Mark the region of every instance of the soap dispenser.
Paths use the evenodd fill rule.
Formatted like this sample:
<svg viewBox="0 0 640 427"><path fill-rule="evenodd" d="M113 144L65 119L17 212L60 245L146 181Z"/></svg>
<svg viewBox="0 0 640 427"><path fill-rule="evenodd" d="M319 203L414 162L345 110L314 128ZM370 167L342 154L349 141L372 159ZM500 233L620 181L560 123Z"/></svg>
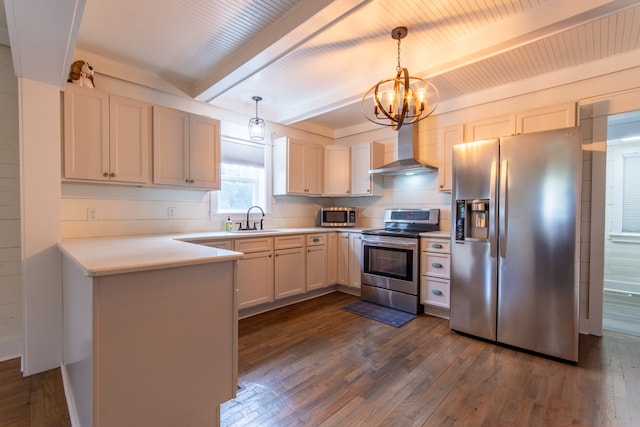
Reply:
<svg viewBox="0 0 640 427"><path fill-rule="evenodd" d="M233 224L230 218L230 216L228 216L227 220L225 222L225 231L229 232L232 231L232 226Z"/></svg>

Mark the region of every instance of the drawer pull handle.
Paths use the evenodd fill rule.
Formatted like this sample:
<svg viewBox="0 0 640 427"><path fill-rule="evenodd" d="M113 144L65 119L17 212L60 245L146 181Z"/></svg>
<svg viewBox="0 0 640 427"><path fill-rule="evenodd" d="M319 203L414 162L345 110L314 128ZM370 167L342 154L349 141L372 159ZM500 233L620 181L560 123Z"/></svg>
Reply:
<svg viewBox="0 0 640 427"><path fill-rule="evenodd" d="M433 292L431 293L438 296L442 296L443 294L443 292L437 289L434 289L430 292Z"/></svg>
<svg viewBox="0 0 640 427"><path fill-rule="evenodd" d="M313 242L317 243L318 241L319 243L320 239L316 237L317 238L313 238Z"/></svg>
<svg viewBox="0 0 640 427"><path fill-rule="evenodd" d="M432 263L432 265L431 263L432 267L437 268L443 268L443 265L439 263Z"/></svg>
<svg viewBox="0 0 640 427"><path fill-rule="evenodd" d="M438 249L442 249L443 248L442 244L437 243L433 243L435 244L432 244L432 248Z"/></svg>

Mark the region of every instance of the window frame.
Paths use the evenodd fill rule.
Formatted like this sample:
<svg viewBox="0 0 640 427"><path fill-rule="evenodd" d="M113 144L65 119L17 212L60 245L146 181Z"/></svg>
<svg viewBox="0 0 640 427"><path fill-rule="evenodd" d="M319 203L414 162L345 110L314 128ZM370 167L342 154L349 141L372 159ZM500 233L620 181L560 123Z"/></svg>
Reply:
<svg viewBox="0 0 640 427"><path fill-rule="evenodd" d="M640 141L630 143L623 140L607 141L608 149L608 154L612 156L612 165L614 169L613 176L613 181L611 185L613 195L612 204L611 232L609 234L610 239L614 242L640 243L640 232L628 232L622 231L623 217L623 192L624 170L624 158L632 156L636 156L640 157Z"/></svg>
<svg viewBox="0 0 640 427"><path fill-rule="evenodd" d="M272 144L268 141L258 142L247 139L221 135L221 145L225 142L249 145L254 146L262 146L264 150L264 167L265 171L264 194L264 206L259 206L264 210L265 214L270 214L272 210ZM222 189L210 193L210 213L211 221L223 216L226 218L228 216L242 214L246 213L246 209L242 209L220 210L218 197ZM223 158L220 159L222 171ZM221 185L223 178L221 175Z"/></svg>

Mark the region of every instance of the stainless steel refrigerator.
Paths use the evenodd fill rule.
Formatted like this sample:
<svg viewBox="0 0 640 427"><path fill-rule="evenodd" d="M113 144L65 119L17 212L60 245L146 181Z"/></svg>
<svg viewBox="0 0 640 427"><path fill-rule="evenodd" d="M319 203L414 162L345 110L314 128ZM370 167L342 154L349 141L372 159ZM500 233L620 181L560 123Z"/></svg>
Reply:
<svg viewBox="0 0 640 427"><path fill-rule="evenodd" d="M450 329L570 361L578 360L579 260L580 193L582 159L579 127L518 135L457 145L453 147L451 284L450 297Z"/></svg>

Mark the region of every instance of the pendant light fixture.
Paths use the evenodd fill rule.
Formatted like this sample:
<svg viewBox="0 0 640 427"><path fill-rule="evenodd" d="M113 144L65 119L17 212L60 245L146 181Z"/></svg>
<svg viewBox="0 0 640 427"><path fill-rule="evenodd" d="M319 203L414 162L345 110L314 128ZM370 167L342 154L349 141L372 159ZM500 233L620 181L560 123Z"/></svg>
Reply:
<svg viewBox="0 0 640 427"><path fill-rule="evenodd" d="M364 95L361 101L361 110L368 120L379 125L390 126L395 130L400 129L403 124L411 124L428 117L436 108L439 98L439 94L435 86L427 80L409 75L407 68L402 68L400 62L400 48L401 40L406 37L409 30L405 27L397 27L391 31L392 38L398 42L396 76L391 78L383 79L369 89Z"/></svg>
<svg viewBox="0 0 640 427"><path fill-rule="evenodd" d="M250 139L254 141L260 141L264 140L265 134L265 121L258 117L258 102L262 100L262 97L258 96L253 96L252 98L256 104L256 116L250 119L248 126Z"/></svg>

